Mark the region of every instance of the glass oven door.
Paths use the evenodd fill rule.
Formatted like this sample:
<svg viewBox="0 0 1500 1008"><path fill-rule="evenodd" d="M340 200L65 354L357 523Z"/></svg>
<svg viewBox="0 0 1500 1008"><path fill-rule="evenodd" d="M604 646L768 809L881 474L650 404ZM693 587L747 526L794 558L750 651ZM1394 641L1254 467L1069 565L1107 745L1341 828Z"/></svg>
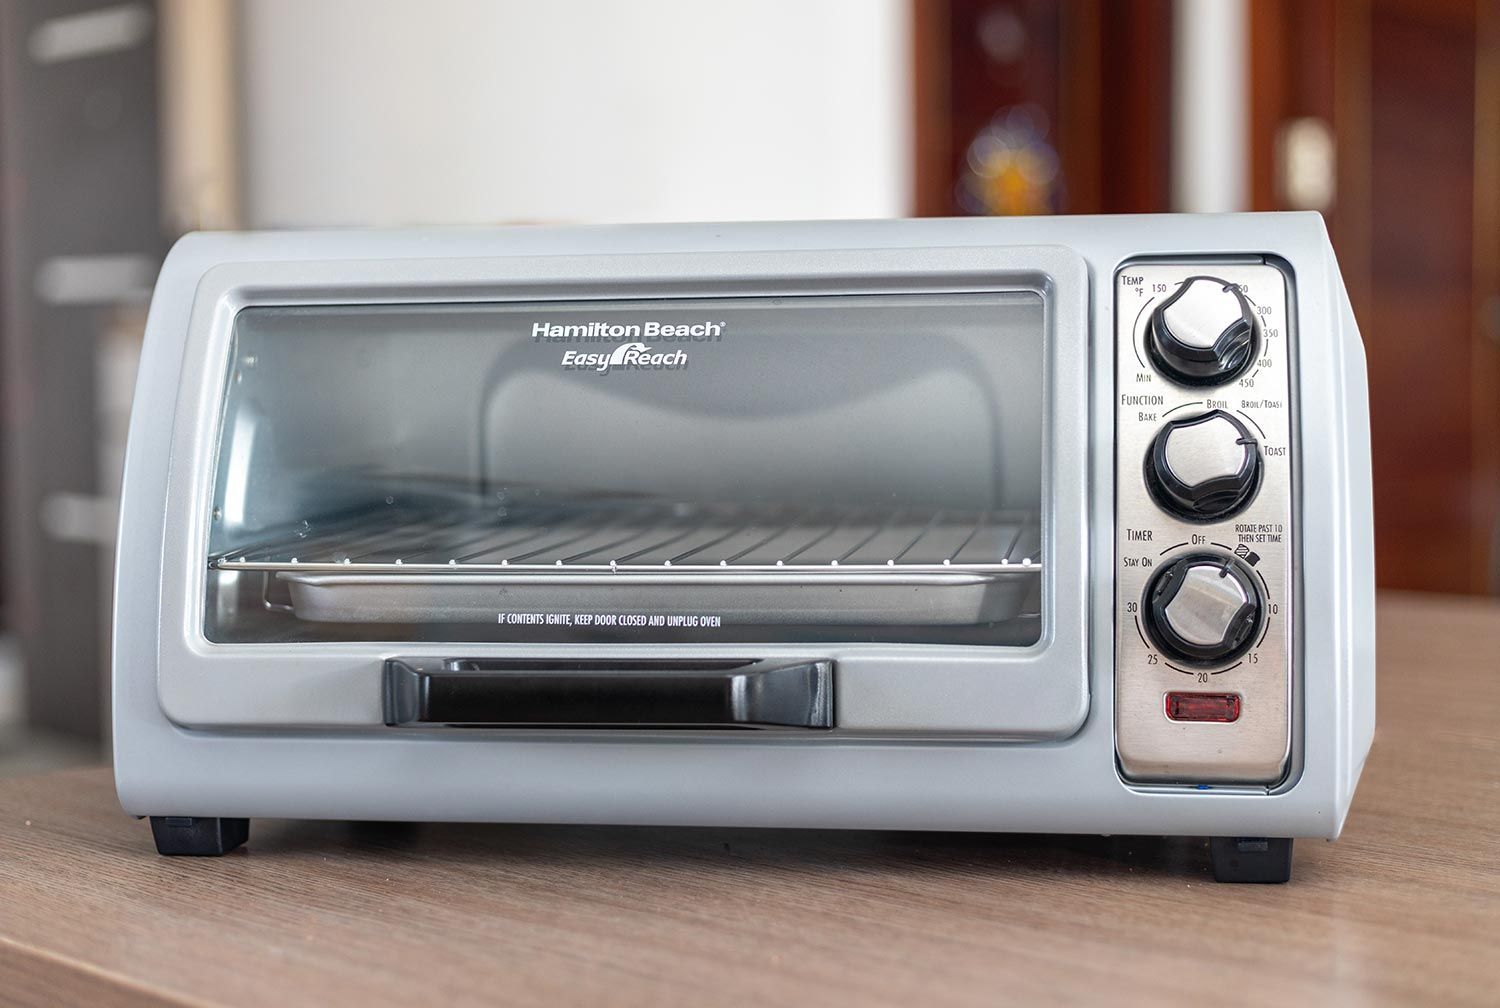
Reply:
<svg viewBox="0 0 1500 1008"><path fill-rule="evenodd" d="M1038 292L774 297L537 303L248 307L235 321L212 506L205 635L218 642L374 639L544 642L873 641L1031 645L1041 636L1044 305Z"/></svg>
<svg viewBox="0 0 1500 1008"><path fill-rule="evenodd" d="M1108 401L1109 372L1091 356L1088 267L1076 252L1053 246L735 250L732 227L714 252L687 230L665 251L656 232L569 235L570 255L506 254L524 235L496 235L492 257L424 244L421 257L221 263L198 281L192 328L184 331L164 519L159 702L180 726L383 730L462 715L432 693L486 684L473 715L493 727L497 710L540 712L535 696L604 688L623 705L642 695L630 678L674 671L678 716L653 703L629 724L713 722L820 725L813 736L1054 739L1075 733L1090 709L1089 522L1110 520L1088 496L1091 436L1091 388ZM799 241L827 240L812 227Z"/></svg>

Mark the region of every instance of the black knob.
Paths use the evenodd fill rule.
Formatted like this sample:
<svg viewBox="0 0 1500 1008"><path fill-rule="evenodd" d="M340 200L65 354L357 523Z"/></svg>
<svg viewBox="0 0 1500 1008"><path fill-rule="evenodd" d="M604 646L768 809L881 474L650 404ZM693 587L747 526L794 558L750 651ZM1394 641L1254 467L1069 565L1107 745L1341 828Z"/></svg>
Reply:
<svg viewBox="0 0 1500 1008"><path fill-rule="evenodd" d="M1158 570L1148 584L1143 605L1145 630L1156 646L1170 657L1187 664L1208 666L1229 663L1249 650L1264 622L1264 605L1251 570L1241 561L1229 555L1203 552L1177 558Z"/></svg>
<svg viewBox="0 0 1500 1008"><path fill-rule="evenodd" d="M1148 490L1159 505L1172 514L1190 521L1207 522L1221 520L1241 511L1255 495L1262 475L1262 460L1257 441L1243 423L1225 411L1217 410L1169 421L1156 434L1146 455L1144 470Z"/></svg>
<svg viewBox="0 0 1500 1008"><path fill-rule="evenodd" d="M1195 276L1184 280L1177 290L1150 313L1145 338L1147 352L1154 366L1172 381L1191 386L1210 386L1224 384L1240 376L1255 361L1257 332L1252 308L1239 287L1216 277Z"/></svg>

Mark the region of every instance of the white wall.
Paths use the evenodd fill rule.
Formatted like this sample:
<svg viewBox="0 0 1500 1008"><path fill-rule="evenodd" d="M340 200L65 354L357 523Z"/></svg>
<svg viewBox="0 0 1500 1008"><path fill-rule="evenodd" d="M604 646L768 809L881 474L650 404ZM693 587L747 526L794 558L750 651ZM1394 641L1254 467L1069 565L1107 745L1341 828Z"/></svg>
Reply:
<svg viewBox="0 0 1500 1008"><path fill-rule="evenodd" d="M899 216L909 211L910 134L907 0L632 0L421 0L251 0L241 5L246 225L254 227L362 224L792 218Z"/></svg>

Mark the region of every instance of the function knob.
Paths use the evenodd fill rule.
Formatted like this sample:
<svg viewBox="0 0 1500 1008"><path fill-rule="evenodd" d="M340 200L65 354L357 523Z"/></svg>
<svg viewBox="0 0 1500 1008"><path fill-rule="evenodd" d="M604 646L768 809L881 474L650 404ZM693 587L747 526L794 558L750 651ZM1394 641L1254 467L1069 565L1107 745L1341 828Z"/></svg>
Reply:
<svg viewBox="0 0 1500 1008"><path fill-rule="evenodd" d="M1143 606L1147 633L1162 652L1186 664L1215 665L1232 661L1249 650L1264 619L1264 604L1249 567L1232 556L1209 553L1195 553L1176 559L1159 570L1148 584Z"/></svg>
<svg viewBox="0 0 1500 1008"><path fill-rule="evenodd" d="M1221 520L1240 512L1254 496L1261 480L1262 462L1258 442L1239 420L1221 409L1168 422L1155 434L1146 456L1144 467L1147 489L1162 508L1185 520L1204 522Z"/></svg>
<svg viewBox="0 0 1500 1008"><path fill-rule="evenodd" d="M1178 290L1154 309L1149 316L1145 341L1152 364L1172 381L1191 386L1210 386L1224 384L1240 376L1254 362L1256 351L1256 323L1249 302L1236 285L1211 276L1194 276L1183 281Z"/></svg>

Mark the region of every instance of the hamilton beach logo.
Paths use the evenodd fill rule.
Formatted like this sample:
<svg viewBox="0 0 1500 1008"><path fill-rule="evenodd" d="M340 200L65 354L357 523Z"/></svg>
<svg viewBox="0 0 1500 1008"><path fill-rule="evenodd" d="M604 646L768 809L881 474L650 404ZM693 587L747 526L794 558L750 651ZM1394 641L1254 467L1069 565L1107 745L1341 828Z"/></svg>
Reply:
<svg viewBox="0 0 1500 1008"><path fill-rule="evenodd" d="M714 343L722 341L725 325L721 322L694 322L675 324L652 321L637 323L589 322L571 324L535 322L530 335L534 343L616 343L612 349L600 351L564 350L560 366L568 370L585 370L601 374L622 370L682 370L688 366L689 356L686 349L661 347L660 343Z"/></svg>

